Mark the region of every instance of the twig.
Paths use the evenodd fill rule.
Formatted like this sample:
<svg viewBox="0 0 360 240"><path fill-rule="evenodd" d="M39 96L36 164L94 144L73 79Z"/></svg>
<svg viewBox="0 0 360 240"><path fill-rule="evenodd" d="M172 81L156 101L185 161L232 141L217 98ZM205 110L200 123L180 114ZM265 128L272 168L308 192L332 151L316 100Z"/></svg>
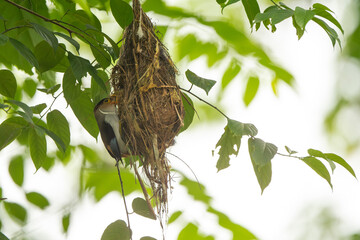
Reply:
<svg viewBox="0 0 360 240"><path fill-rule="evenodd" d="M128 227L130 231L130 239L132 239L132 234L130 226L130 223L129 214L126 202L124 191L123 182L121 176L119 165L120 160L116 159L116 166L120 182L121 187L121 191L124 203L124 205L127 217Z"/></svg>
<svg viewBox="0 0 360 240"><path fill-rule="evenodd" d="M200 190L202 190L202 187L195 173L187 163L182 159L176 155L172 153L168 152L166 153L169 154L173 156L182 162L187 166L194 176L199 186Z"/></svg>
<svg viewBox="0 0 360 240"><path fill-rule="evenodd" d="M276 153L278 155L285 157L289 157L298 159L302 160L304 158L301 157L288 154Z"/></svg>
<svg viewBox="0 0 360 240"><path fill-rule="evenodd" d="M282 7L275 2L276 1L271 0L272 3L276 6L280 8Z"/></svg>
<svg viewBox="0 0 360 240"><path fill-rule="evenodd" d="M216 110L221 114L227 119L229 119L229 118L226 114L225 115L222 111L212 104L201 98L195 94L193 93L189 90L179 87L180 89L181 90L186 92L197 98L199 100L205 103L210 106Z"/></svg>
<svg viewBox="0 0 360 240"><path fill-rule="evenodd" d="M43 118L46 114L47 113L50 111L53 105L57 99L63 92L64 91L60 92L57 96L54 97L53 95L54 98L51 104L47 110L42 114L40 114L40 116L39 120Z"/></svg>
<svg viewBox="0 0 360 240"><path fill-rule="evenodd" d="M22 28L28 27L31 28L31 26L29 25L18 25L20 26L16 26L5 30L0 34L4 34L12 30Z"/></svg>

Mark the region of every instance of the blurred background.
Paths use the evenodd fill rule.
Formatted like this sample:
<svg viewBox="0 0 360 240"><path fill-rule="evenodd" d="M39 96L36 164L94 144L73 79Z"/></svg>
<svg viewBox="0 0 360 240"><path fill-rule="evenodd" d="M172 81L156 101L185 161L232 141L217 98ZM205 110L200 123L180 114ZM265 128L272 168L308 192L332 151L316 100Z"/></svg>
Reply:
<svg viewBox="0 0 360 240"><path fill-rule="evenodd" d="M166 0L167 6L179 13L167 13L161 4L157 8L145 3L144 9L163 34L163 40L179 70L178 83L185 88L189 87L184 74L188 68L202 77L219 81L207 96L199 90L194 92L224 111L230 118L255 124L259 131L259 137L278 146L280 153L286 153L285 145L305 156L308 147L339 154L352 166L358 177L360 166L360 0L316 1L324 4L332 10L344 29L345 34L340 36L342 48L337 45L333 47L326 33L312 22L308 24L304 35L300 41L290 19L277 25L277 31L273 33L262 26L258 31L251 30L242 6L239 2L224 9L223 15L216 1L202 1ZM167 239L241 239L235 237L241 226L252 232L258 239L275 240L360 239L360 184L342 167L337 167L332 177L333 188L302 162L296 159L277 156L272 160L272 182L262 195L252 167L245 139L241 146L239 156L230 160L230 168L217 172L216 164L218 157L215 146L221 135L226 124L226 119L205 104L193 99L198 114L189 129L178 136L175 144L168 151L176 156L168 155L174 173L169 208L169 217L176 211L180 216L165 229ZM25 161L24 187L20 188L13 183L8 172L9 163L24 147L17 143L13 143L0 152L0 180L3 196L29 207L27 224L20 227L18 223L7 220L5 210L0 207L0 218L3 232L12 239L99 239L106 226L119 218L125 219L121 198L118 189L116 176L101 175L91 178L91 171L97 171L95 165L86 173L80 170L87 151L93 151L110 167L113 163L99 139L97 143L81 126L63 99L59 99L53 107L61 110L70 122L72 146L84 145L72 151L67 160L56 161L49 171L41 169L36 172L31 161ZM242 53L217 36L211 28L198 19L209 20L219 19L234 27L247 39L239 43L239 48L244 49ZM131 214L131 221L134 227L134 240L146 235L160 239L163 233L157 222ZM288 71L293 77L289 81L275 80L274 73L259 63L257 56L259 52L265 53L274 64ZM103 25L103 31L115 39L119 39L122 32L108 12L92 9ZM43 193L51 204L45 211L30 207L23 196L23 191L37 191ZM260 80L259 89L251 102L244 102L244 93L249 76L257 75ZM235 62L239 69L231 81L225 86L224 72ZM309 8L315 1L288 1L284 2L291 7L299 6ZM66 234L62 233L61 220L70 215L70 226ZM135 181L129 178L128 201L142 194L129 190ZM187 238L183 231L184 227L196 229L197 235ZM85 190L81 188L82 174L88 174ZM187 180L196 183L194 174L204 188L193 187ZM259 1L261 10L272 4L271 1ZM38 94L33 100L44 99L43 95ZM57 150L55 146L49 146L48 152ZM90 191L79 198L79 192ZM193 200L197 193L201 195L199 200ZM185 12L197 17L186 17ZM106 186L101 188L99 182Z"/></svg>

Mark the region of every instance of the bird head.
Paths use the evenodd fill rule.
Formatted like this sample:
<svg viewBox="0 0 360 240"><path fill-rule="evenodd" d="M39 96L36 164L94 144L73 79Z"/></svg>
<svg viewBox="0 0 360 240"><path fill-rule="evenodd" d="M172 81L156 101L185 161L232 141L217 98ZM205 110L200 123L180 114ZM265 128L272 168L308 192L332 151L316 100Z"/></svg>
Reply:
<svg viewBox="0 0 360 240"><path fill-rule="evenodd" d="M105 115L110 114L114 114L116 111L117 101L116 96L110 96L109 98L105 98L103 99L95 106L94 111L95 114L101 114Z"/></svg>

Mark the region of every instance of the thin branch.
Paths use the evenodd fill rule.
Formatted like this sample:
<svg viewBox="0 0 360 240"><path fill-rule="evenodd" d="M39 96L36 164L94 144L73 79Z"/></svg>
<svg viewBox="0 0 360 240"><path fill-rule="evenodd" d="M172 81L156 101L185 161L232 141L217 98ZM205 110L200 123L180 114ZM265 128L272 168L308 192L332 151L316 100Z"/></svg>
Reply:
<svg viewBox="0 0 360 240"><path fill-rule="evenodd" d="M51 104L47 110L42 114L40 114L40 119L39 120L43 118L46 114L47 113L49 112L57 99L63 92L64 91L60 92L57 96L54 97L53 95L54 98Z"/></svg>
<svg viewBox="0 0 360 240"><path fill-rule="evenodd" d="M201 98L195 94L188 90L180 87L180 91L181 90L190 94L195 97L199 100L205 103L210 106L216 110L221 114L227 119L229 119L229 118L226 114L225 115L222 111L212 104Z"/></svg>
<svg viewBox="0 0 360 240"><path fill-rule="evenodd" d="M188 167L189 170L191 171L195 178L198 184L200 189L202 190L202 187L195 173L189 165L182 159L176 155L170 152L166 152L166 153L171 155L173 156L179 160Z"/></svg>
<svg viewBox="0 0 360 240"><path fill-rule="evenodd" d="M22 28L28 27L31 28L31 26L29 25L18 25L20 26L16 26L5 30L0 34L4 34L12 30Z"/></svg>
<svg viewBox="0 0 360 240"><path fill-rule="evenodd" d="M281 6L277 4L274 0L271 0L272 3L276 6L280 8L281 8Z"/></svg>
<svg viewBox="0 0 360 240"><path fill-rule="evenodd" d="M288 154L276 153L278 155L285 157L289 157L298 159L302 160L304 158L301 157Z"/></svg>
<svg viewBox="0 0 360 240"><path fill-rule="evenodd" d="M132 239L132 235L130 225L129 213L128 210L125 196L124 191L123 182L121 176L119 165L120 160L116 159L116 166L120 182L121 187L121 191L124 203L124 205L126 213L128 225L128 227L130 231L130 239Z"/></svg>

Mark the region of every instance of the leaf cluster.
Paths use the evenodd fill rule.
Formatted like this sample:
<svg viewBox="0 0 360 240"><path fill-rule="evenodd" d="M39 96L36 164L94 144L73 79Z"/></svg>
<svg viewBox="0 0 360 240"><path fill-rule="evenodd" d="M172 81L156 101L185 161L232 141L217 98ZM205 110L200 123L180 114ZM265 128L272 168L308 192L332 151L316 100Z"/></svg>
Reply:
<svg viewBox="0 0 360 240"><path fill-rule="evenodd" d="M275 33L276 29L276 25L285 20L291 18L299 40L303 36L306 26L310 20L319 25L327 34L331 40L333 47L337 42L341 48L341 42L335 29L329 26L327 22L329 22L339 29L343 35L344 31L341 25L333 15L334 13L329 8L322 4L318 3L313 4L311 8L307 9L298 6L292 9L285 4L281 2L279 4L275 4L266 8L262 13L257 0L241 0L248 18L250 25L257 30L260 28L261 22L268 29ZM222 8L222 10L226 7L240 1L240 0L229 0L227 1L217 1Z"/></svg>

